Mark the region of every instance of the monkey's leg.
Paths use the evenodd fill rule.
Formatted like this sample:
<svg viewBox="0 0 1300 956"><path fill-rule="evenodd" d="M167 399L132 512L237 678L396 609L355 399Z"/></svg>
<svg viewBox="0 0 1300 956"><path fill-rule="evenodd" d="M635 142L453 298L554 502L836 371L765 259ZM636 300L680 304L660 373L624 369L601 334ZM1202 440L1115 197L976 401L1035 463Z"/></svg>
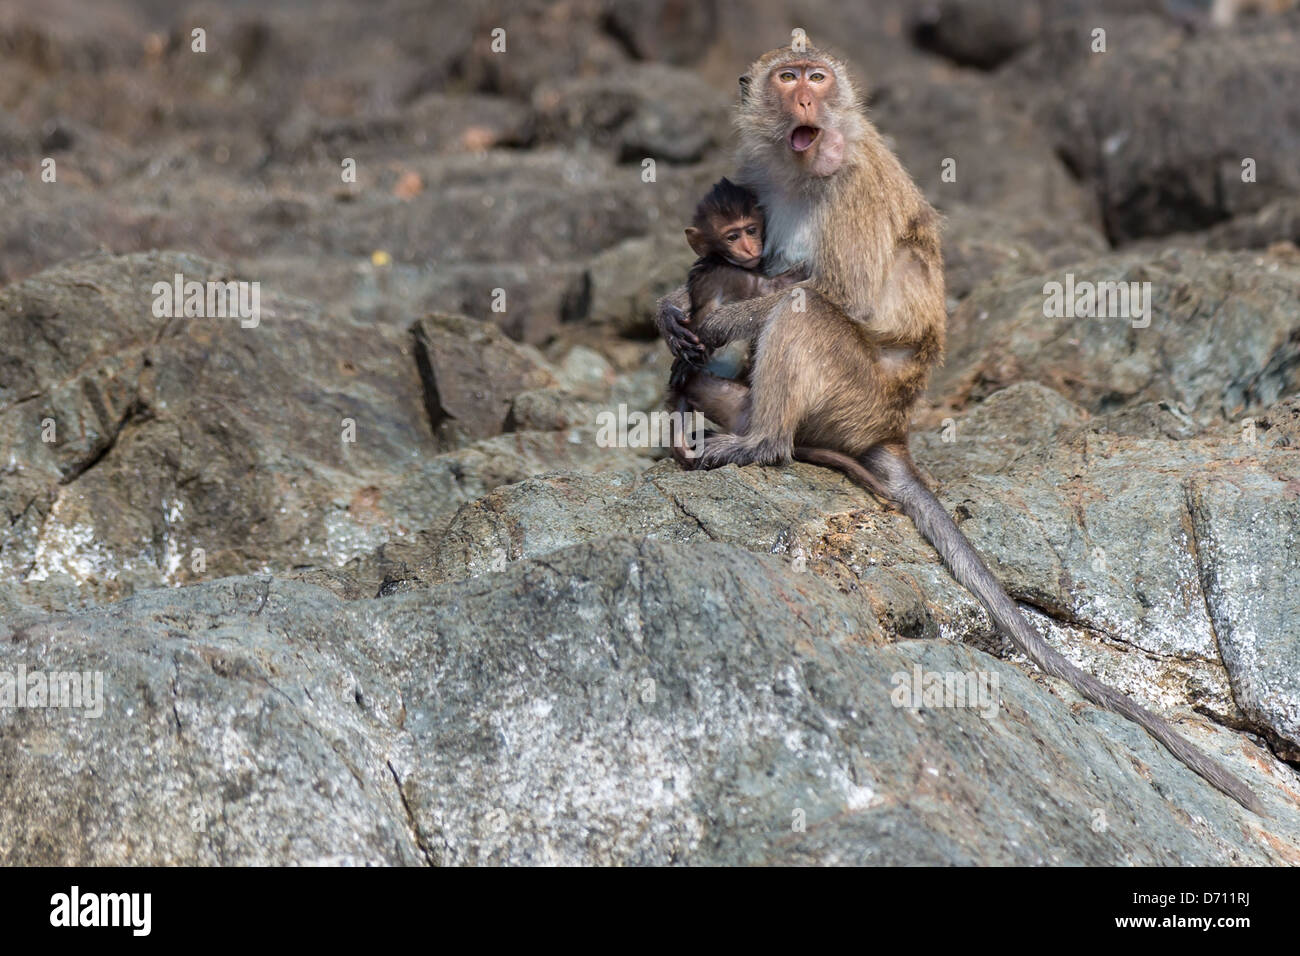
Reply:
<svg viewBox="0 0 1300 956"><path fill-rule="evenodd" d="M708 439L700 459L701 467L711 468L728 463L776 464L790 461L797 430L816 408L826 404L828 395L862 390L862 377L871 375L872 358L860 335L840 312L820 297L806 296L804 311L795 312L793 298L788 293L778 297L759 339L751 377L752 391L747 427L737 428L734 433ZM808 444L820 444L816 431Z"/></svg>
<svg viewBox="0 0 1300 956"><path fill-rule="evenodd" d="M669 406L671 411L677 412L679 425L673 429L673 436L671 450L674 459L680 467L687 469L694 469L694 459L688 448L686 429L686 423L691 413L690 404L684 395L670 396ZM695 436L695 441L699 442L699 437Z"/></svg>
<svg viewBox="0 0 1300 956"><path fill-rule="evenodd" d="M672 449L673 457L681 467L693 471L697 466L697 457L703 435L697 431L694 436L694 442L687 444L686 437L688 415L697 411L713 422L729 430L744 425L748 417L749 390L747 386L694 369L679 360L681 367L675 365L670 404L679 415L680 427L676 429Z"/></svg>
<svg viewBox="0 0 1300 956"><path fill-rule="evenodd" d="M743 430L749 419L750 389L741 383L715 376L703 371L697 371L688 377L682 389L683 398L695 410L699 411L707 418L728 431Z"/></svg>
<svg viewBox="0 0 1300 956"><path fill-rule="evenodd" d="M916 248L904 245L895 257L871 315L864 320L872 336L879 344L911 347L917 369L928 372L930 366L941 358L946 311L942 266Z"/></svg>

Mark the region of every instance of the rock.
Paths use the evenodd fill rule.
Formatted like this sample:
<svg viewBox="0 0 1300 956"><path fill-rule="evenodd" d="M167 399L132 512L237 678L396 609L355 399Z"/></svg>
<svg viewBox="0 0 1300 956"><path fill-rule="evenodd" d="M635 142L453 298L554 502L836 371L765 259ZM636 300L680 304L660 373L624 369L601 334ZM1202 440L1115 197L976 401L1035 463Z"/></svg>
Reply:
<svg viewBox="0 0 1300 956"><path fill-rule="evenodd" d="M563 359L557 372L557 376L569 392L576 396L593 400L599 400L608 396L616 380L614 367L602 354L584 345L576 345L569 350Z"/></svg>
<svg viewBox="0 0 1300 956"><path fill-rule="evenodd" d="M1243 720L1216 645L1214 594L1202 585L1202 557L1187 498L1196 479L1211 470L1239 476L1245 484L1271 475L1284 484L1300 475L1290 454L1212 437L1197 442L1121 436L1041 386L1025 384L998 393L951 427L951 443L929 434L915 443L919 462L942 479L941 496L1014 596L1025 602L1049 639L1128 692L1166 709L1189 705L1230 723ZM423 555L408 555L405 589L483 572L504 560L539 558L564 547L600 539L612 526L656 540L679 542L715 541L761 553L779 554L860 593L889 631L904 637L954 637L1002 653L1004 646L982 609L956 584L906 518L877 510L865 494L832 471L812 467L723 469L706 474L682 473L666 462L638 478L561 476L535 478L497 490L461 509ZM1009 430L1019 421L1039 422L1038 431L1022 437ZM1278 567L1289 567L1284 542L1278 543ZM1271 718L1256 726L1280 734ZM1246 574L1253 565L1234 565L1231 573Z"/></svg>
<svg viewBox="0 0 1300 956"><path fill-rule="evenodd" d="M328 159L378 147L390 152L395 148L447 153L479 153L498 147L529 147L535 138L535 113L525 104L488 95L426 93L407 108L355 118L326 118L298 109L272 134L280 158L302 161L309 158Z"/></svg>
<svg viewBox="0 0 1300 956"><path fill-rule="evenodd" d="M942 210L958 202L1040 222L1044 219L1093 225L1099 223L1097 200L1073 178L1057 157L1053 142L1029 110L1019 109L1002 84L981 75L936 67L911 77L909 83L885 87L872 101L872 118L928 198Z"/></svg>
<svg viewBox="0 0 1300 956"><path fill-rule="evenodd" d="M555 372L540 354L469 318L434 315L416 324L416 335L392 326L364 324L265 288L257 327L243 328L239 319L154 317L154 282L242 279L228 267L192 256L168 253L77 260L0 291L0 509L0 578L20 587L26 603L53 608L124 597L135 590L275 567L336 566L447 519L459 506L503 484L557 469L636 472L648 465L647 449L602 449L589 420L576 430L566 421L513 420L511 435L502 435L517 393L557 387ZM616 376L609 370L601 400L654 402L639 395L646 373ZM560 389L556 398L568 404L582 400Z"/></svg>
<svg viewBox="0 0 1300 956"><path fill-rule="evenodd" d="M1194 437L1203 430L1189 414L1188 409L1180 403L1169 400L1138 403L1095 418L1094 427L1099 431L1139 438L1167 438L1176 440Z"/></svg>
<svg viewBox="0 0 1300 956"><path fill-rule="evenodd" d="M1035 380L1055 389L1094 412L1106 412L1142 402L1171 400L1182 404L1199 425L1236 419L1300 388L1300 329L1293 307L1300 267L1247 254L1207 253L1173 249L1157 257L1135 253L1088 260L1026 280L995 277L973 291L950 319L947 364L935 374L930 394L951 399L982 396L1013 382ZM1066 286L1068 274L1076 283L1151 282L1149 327L1139 327L1144 319L1047 316L1048 282Z"/></svg>
<svg viewBox="0 0 1300 956"><path fill-rule="evenodd" d="M1281 456L1293 467L1222 474L1212 471L1190 480L1188 498L1195 529L1201 578L1218 645L1230 678L1235 699L1253 724L1266 728L1277 752L1287 760L1300 760L1300 631L1298 627L1296 582L1300 576L1300 468L1294 465L1292 453Z"/></svg>
<svg viewBox="0 0 1300 956"><path fill-rule="evenodd" d="M1258 430L1263 431L1263 436L1257 439L1266 446L1294 450L1300 449L1300 396L1293 396L1269 408L1255 423Z"/></svg>
<svg viewBox="0 0 1300 956"><path fill-rule="evenodd" d="M514 396L520 392L556 384L556 374L537 351L510 341L494 327L461 316L431 315L411 325L416 363L420 370L426 411L433 429L445 446L453 447L466 441L502 433Z"/></svg>
<svg viewBox="0 0 1300 956"><path fill-rule="evenodd" d="M1293 54L1298 39L1294 29L1282 27L1256 35L1211 34L1186 38L1172 36L1156 45L1126 43L1124 54L1095 56L1089 68L1067 71L1055 90L1054 120L1057 145L1072 167L1092 185L1102 206L1108 236L1115 242L1200 228L1257 210L1300 189L1300 175L1291 159L1300 147L1296 125L1286 121L1291 101L1282 91L1300 81L1300 65Z"/></svg>
<svg viewBox="0 0 1300 956"><path fill-rule="evenodd" d="M689 474L667 463L639 478L562 475L533 479L498 489L460 509L417 573L421 581L454 580L487 567L499 552L511 560L541 556L561 547L602 537L613 528L647 537L675 541L718 541L764 552L788 553L797 548L805 524L820 525L819 513L849 508L859 498L848 482L809 466L797 466L796 473L751 468L742 473ZM813 492L800 473L817 474L826 485Z"/></svg>
<svg viewBox="0 0 1300 956"><path fill-rule="evenodd" d="M1036 382L1023 382L995 392L963 416L945 418L938 429L917 430L912 436L912 447L915 454L926 463L933 476L941 480L957 479L972 474L996 473L1023 455L1038 451L1089 420L1087 412L1051 389Z"/></svg>
<svg viewBox="0 0 1300 956"><path fill-rule="evenodd" d="M1005 662L942 640L883 646L866 603L776 559L716 543L692 547L612 537L435 589L345 604L320 587L247 577L137 597L112 609L42 620L0 640L0 670L11 673L39 647L50 670L104 666L106 706L99 722L65 710L11 709L0 742L0 853L5 864L317 863L549 864L959 863L1277 863L1296 860L1300 829L1285 813L1258 821L1202 783L1141 731L1118 717L1058 697ZM1280 811L1291 771L1251 760L1236 737L1189 723L1182 728L1244 776ZM974 675L988 695L965 706L897 706L914 675Z"/></svg>
<svg viewBox="0 0 1300 956"><path fill-rule="evenodd" d="M0 402L0 455L11 474L0 493L10 519L0 540L4 576L50 586L65 576L78 584L81 600L121 597L141 585L154 586L276 564L342 560L379 543L393 519L374 507L393 465L436 452L420 403L419 379L402 333L359 326L265 289L257 326L245 327L239 318L167 318L154 315L155 282L243 280L224 266L188 255L156 254L77 261L0 292L6 387Z"/></svg>
<svg viewBox="0 0 1300 956"><path fill-rule="evenodd" d="M1300 244L1300 200L1293 198L1282 198L1255 212L1242 215L1199 232L1178 234L1146 241L1151 249L1169 243L1184 244L1214 250L1268 249L1279 244Z"/></svg>
<svg viewBox="0 0 1300 956"><path fill-rule="evenodd" d="M505 431L527 430L556 431L586 425L594 425L598 414L604 409L598 403L576 398L560 389L539 389L518 393L512 401L510 411L505 423Z"/></svg>
<svg viewBox="0 0 1300 956"><path fill-rule="evenodd" d="M475 5L471 14L451 6L468 23L473 39L469 49L453 60L453 78L460 85L476 91L527 100L539 84L557 77L603 75L626 65L626 54L618 42L600 27L604 0L567 0L559 5L537 0L493 0Z"/></svg>
<svg viewBox="0 0 1300 956"><path fill-rule="evenodd" d="M373 669L349 651L338 599L318 588L255 578L239 578L193 589L151 591L137 599L80 617L44 619L7 636L0 669L7 678L26 671L99 673L99 710L5 708L0 726L0 784L5 806L0 812L4 864L137 865L412 864L422 862L390 764L400 736L400 703Z"/></svg>
<svg viewBox="0 0 1300 956"><path fill-rule="evenodd" d="M1042 27L1043 12L1039 0L1001 0L977 2L970 0L941 0L923 8L914 28L915 41L923 48L949 58L959 65L987 69L995 68L1036 39Z"/></svg>
<svg viewBox="0 0 1300 956"><path fill-rule="evenodd" d="M648 3L641 0L609 0L604 21L605 29L620 42L630 54L638 59L685 65L697 60L716 39L718 14L716 0L654 0Z"/></svg>
<svg viewBox="0 0 1300 956"><path fill-rule="evenodd" d="M1086 223L1037 215L1029 216L979 208L963 203L951 203L944 208L943 246L946 292L950 302L959 302L980 282L999 272L1027 275L1041 273L1049 268L1063 266L1107 252L1109 248L1099 230Z"/></svg>
<svg viewBox="0 0 1300 956"><path fill-rule="evenodd" d="M463 151L479 153L491 148L531 146L536 134L536 118L534 112L524 104L498 97L475 95L429 94L413 104L407 115L412 125L417 129L416 143L427 142L440 151Z"/></svg>
<svg viewBox="0 0 1300 956"><path fill-rule="evenodd" d="M539 88L533 98L546 139L612 149L620 161L640 163L647 158L683 163L700 161L707 151L721 145L728 126L730 98L691 73L661 65L650 64L633 66L614 75L558 79Z"/></svg>
<svg viewBox="0 0 1300 956"><path fill-rule="evenodd" d="M695 258L680 229L669 229L652 235L628 240L603 252L592 259L586 272L590 293L588 306L580 317L596 323L607 325L620 334L642 337L655 336L654 319L658 299L682 285Z"/></svg>

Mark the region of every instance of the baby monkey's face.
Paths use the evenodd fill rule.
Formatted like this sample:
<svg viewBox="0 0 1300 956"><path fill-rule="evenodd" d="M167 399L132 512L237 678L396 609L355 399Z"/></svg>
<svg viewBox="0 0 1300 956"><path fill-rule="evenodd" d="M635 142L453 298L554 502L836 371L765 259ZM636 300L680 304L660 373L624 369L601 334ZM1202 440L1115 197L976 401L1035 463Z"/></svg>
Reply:
<svg viewBox="0 0 1300 956"><path fill-rule="evenodd" d="M690 226L686 231L686 240L698 256L717 255L743 269L756 269L763 258L763 213L755 206L738 215L728 216L711 215L706 217L706 225L701 228Z"/></svg>
<svg viewBox="0 0 1300 956"><path fill-rule="evenodd" d="M718 223L716 233L720 242L719 252L727 259L735 265L745 269L752 269L758 266L763 254L764 236L764 221L760 212L756 209L734 221Z"/></svg>
<svg viewBox="0 0 1300 956"><path fill-rule="evenodd" d="M724 178L713 186L696 207L692 225L685 230L690 247L702 258L717 256L738 267L748 270L756 268L762 259L764 242L764 217L756 193Z"/></svg>

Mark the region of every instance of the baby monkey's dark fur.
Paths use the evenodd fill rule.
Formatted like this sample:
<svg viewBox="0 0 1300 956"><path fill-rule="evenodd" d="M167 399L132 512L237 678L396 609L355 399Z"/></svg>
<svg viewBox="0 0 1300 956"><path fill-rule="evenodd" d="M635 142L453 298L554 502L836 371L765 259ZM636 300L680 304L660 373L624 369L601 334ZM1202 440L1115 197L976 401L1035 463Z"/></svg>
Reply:
<svg viewBox="0 0 1300 956"><path fill-rule="evenodd" d="M698 256L688 275L687 289L692 327L708 336L711 328L709 318L719 306L777 292L807 277L806 269L793 269L774 277L764 276L758 269L762 258L764 239L764 218L756 194L723 178L716 183L697 205L691 226L686 229L686 239ZM676 358L671 374L667 402L669 409L681 413L683 423L692 408L680 391L691 373L707 359L708 353L702 350L697 359ZM679 432L673 443L673 455L681 465L690 466L682 436Z"/></svg>

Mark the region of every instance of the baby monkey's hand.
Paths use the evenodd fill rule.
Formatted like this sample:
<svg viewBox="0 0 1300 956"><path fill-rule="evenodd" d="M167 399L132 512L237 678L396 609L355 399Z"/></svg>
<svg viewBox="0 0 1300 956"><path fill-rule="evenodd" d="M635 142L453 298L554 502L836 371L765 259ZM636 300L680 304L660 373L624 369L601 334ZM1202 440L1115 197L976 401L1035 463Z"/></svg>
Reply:
<svg viewBox="0 0 1300 956"><path fill-rule="evenodd" d="M707 361L708 351L700 342L693 330L689 328L689 319L683 310L667 302L662 302L657 318L657 324L661 334L675 358L698 366Z"/></svg>

